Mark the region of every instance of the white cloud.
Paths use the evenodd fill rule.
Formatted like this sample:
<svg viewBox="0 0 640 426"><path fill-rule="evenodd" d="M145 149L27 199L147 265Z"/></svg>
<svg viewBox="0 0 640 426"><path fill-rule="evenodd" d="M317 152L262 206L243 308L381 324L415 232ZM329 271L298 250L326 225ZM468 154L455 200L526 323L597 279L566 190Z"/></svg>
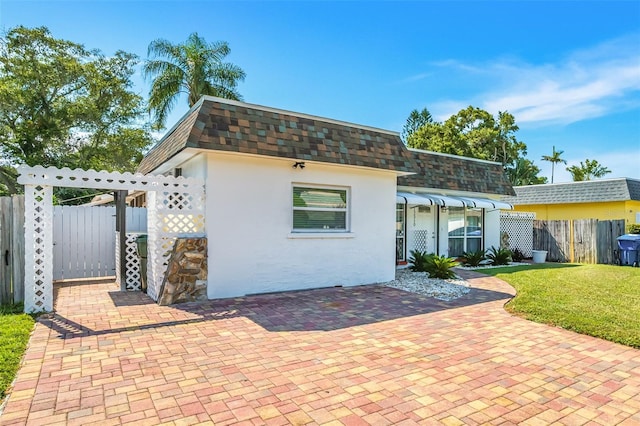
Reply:
<svg viewBox="0 0 640 426"><path fill-rule="evenodd" d="M466 64L455 61L440 62L436 65L454 70L466 77L483 78L495 89L478 93L465 100L450 100L433 104L435 114L447 117L459 110L458 105L478 105L491 112L508 111L517 118L518 123L564 124L605 115L640 106L640 52L639 46L640 34L632 34L586 49L574 52L557 63L551 64L531 64L502 59L483 64Z"/></svg>

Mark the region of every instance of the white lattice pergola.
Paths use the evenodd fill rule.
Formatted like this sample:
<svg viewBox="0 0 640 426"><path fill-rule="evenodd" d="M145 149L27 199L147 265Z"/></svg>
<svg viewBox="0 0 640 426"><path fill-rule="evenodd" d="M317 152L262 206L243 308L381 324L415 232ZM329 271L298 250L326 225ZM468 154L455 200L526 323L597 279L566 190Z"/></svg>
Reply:
<svg viewBox="0 0 640 426"><path fill-rule="evenodd" d="M203 180L191 178L159 176L64 168L20 166L18 182L25 186L25 312L53 311L53 297L52 196L54 186L115 190L134 190L147 191L148 273L148 287L147 292L155 301L163 279L171 249L176 238L180 236L205 236L205 218L204 209L205 203L204 184Z"/></svg>

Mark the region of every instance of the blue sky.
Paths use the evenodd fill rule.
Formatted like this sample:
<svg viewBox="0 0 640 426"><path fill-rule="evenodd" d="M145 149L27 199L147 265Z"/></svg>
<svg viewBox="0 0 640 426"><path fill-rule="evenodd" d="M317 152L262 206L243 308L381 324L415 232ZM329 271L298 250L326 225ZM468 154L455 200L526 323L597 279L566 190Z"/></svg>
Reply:
<svg viewBox="0 0 640 426"><path fill-rule="evenodd" d="M470 104L493 112L510 111L520 127L517 137L528 145L528 155L550 178L550 164L539 160L542 155L551 154L554 144L571 166L587 159L596 159L613 171L608 177L640 177L640 1L470 1L374 1L305 2L253 1L22 1L0 0L0 29L5 30L17 25L49 27L55 37L71 40L109 55L119 49L134 53L145 59L149 41L160 37L179 43L194 31L210 41L226 40L232 49L228 60L242 67L248 76L238 89L248 102L399 131L411 110L426 108L440 121ZM169 118L169 128L188 109L184 99ZM136 90L146 95L149 85L140 74L135 76ZM556 167L556 182L571 180L563 165Z"/></svg>

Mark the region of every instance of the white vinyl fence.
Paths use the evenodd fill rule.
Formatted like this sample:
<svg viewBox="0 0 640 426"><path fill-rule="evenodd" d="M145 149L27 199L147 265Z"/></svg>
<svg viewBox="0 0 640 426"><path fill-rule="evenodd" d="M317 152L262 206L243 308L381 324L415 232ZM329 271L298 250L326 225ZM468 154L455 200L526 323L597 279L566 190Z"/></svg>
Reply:
<svg viewBox="0 0 640 426"><path fill-rule="evenodd" d="M53 213L53 280L114 276L116 266L115 215L116 210L115 206L54 206ZM128 232L146 232L146 209L128 207L126 211Z"/></svg>

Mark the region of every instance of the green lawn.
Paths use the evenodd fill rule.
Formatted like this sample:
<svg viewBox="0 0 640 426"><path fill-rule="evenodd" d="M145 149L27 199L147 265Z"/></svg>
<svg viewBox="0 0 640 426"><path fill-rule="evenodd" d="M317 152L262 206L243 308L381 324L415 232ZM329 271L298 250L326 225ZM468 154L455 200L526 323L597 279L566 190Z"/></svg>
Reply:
<svg viewBox="0 0 640 426"><path fill-rule="evenodd" d="M495 276L511 284L517 291L517 296L505 306L508 311L533 321L553 325L637 348L640 348L640 268L624 267L608 265L558 264L548 263L539 265L499 268L482 270L482 273Z"/></svg>
<svg viewBox="0 0 640 426"><path fill-rule="evenodd" d="M34 319L29 315L22 313L23 308L20 304L13 306L0 306L0 402L4 399L7 389L11 384L19 367L21 359L27 346L28 340L34 324Z"/></svg>

